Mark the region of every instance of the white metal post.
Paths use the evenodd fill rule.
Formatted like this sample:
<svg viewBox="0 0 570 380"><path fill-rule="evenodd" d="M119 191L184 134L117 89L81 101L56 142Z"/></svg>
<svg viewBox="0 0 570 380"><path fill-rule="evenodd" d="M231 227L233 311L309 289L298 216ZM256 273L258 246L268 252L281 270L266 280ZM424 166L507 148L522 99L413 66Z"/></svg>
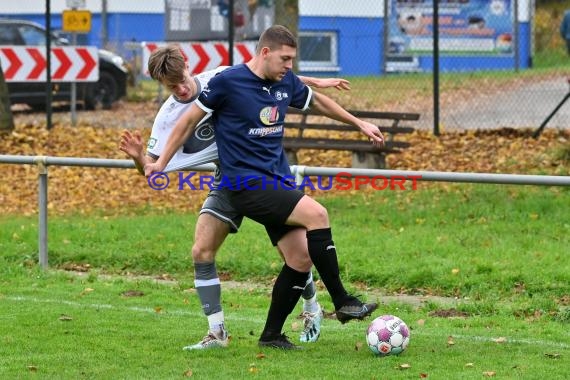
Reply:
<svg viewBox="0 0 570 380"><path fill-rule="evenodd" d="M39 215L38 228L38 238L39 260L40 267L45 270L48 266L48 233L47 229L48 227L47 202L48 180L47 157L43 156L36 157L35 161L38 166L38 176L39 180L38 195L38 211Z"/></svg>

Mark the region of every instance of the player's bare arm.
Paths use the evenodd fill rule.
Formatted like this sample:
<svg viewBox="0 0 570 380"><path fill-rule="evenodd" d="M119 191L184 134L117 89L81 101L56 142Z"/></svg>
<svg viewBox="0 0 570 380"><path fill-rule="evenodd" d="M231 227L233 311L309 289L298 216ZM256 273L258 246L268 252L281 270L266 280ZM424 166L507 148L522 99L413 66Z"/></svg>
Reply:
<svg viewBox="0 0 570 380"><path fill-rule="evenodd" d="M135 131L134 134L127 130L122 133L120 141L119 149L128 155L134 162L136 168L140 174L144 175L144 166L149 163L153 163L155 161L152 157L144 155L144 146L142 138L139 131Z"/></svg>
<svg viewBox="0 0 570 380"><path fill-rule="evenodd" d="M318 78L314 77L298 76L301 81L307 85L317 88L329 88L333 87L339 90L350 90L350 83L348 80L341 78Z"/></svg>
<svg viewBox="0 0 570 380"><path fill-rule="evenodd" d="M178 120L171 133L159 159L154 163L145 164L144 168L145 176L148 176L153 173L163 171L176 152L191 135L199 122L203 119L206 114L204 111L194 104L192 104L187 112L184 113Z"/></svg>
<svg viewBox="0 0 570 380"><path fill-rule="evenodd" d="M313 91L313 94L311 102L312 106L324 115L330 118L359 128L363 134L367 136L374 145L381 146L384 144L384 138L378 127L374 124L362 120L357 118L348 112L332 99L323 94Z"/></svg>

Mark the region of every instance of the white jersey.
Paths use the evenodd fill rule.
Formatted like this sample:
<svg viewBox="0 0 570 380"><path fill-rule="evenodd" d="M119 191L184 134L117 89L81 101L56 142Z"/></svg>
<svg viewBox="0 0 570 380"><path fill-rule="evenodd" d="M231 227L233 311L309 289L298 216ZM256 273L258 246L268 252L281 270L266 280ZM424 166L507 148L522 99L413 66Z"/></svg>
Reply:
<svg viewBox="0 0 570 380"><path fill-rule="evenodd" d="M216 69L201 73L194 76L197 87L197 92L194 98L186 102L181 102L171 94L163 104L155 117L151 133L147 146L147 154L156 160L160 156L177 121L185 111L186 112L208 82L214 76L228 67L222 66ZM190 152L182 146L175 154L165 169L166 172L187 168L212 162L217 160L217 147L214 141L213 131L208 123L203 123L212 116L208 114L200 121L193 134L189 139L189 143L196 143L206 146L202 150Z"/></svg>

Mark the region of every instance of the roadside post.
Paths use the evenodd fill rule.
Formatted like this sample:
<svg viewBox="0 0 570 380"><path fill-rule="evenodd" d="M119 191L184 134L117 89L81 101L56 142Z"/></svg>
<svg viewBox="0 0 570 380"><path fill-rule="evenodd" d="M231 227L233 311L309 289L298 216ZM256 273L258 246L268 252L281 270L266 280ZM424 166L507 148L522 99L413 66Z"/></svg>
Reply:
<svg viewBox="0 0 570 380"><path fill-rule="evenodd" d="M66 0L66 6L71 9L67 9L62 12L62 27L63 31L72 33L72 46L77 46L77 33L88 33L91 29L91 12L87 10L79 10L79 8L86 8L86 0ZM70 105L72 126L76 126L77 122L76 106L77 102L77 89L76 82L71 82L71 98Z"/></svg>

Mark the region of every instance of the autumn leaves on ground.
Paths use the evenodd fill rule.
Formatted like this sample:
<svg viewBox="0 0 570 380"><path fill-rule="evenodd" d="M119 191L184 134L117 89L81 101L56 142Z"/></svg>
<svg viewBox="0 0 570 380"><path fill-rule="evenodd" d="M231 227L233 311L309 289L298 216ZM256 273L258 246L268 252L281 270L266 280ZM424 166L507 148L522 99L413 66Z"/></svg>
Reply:
<svg viewBox="0 0 570 380"><path fill-rule="evenodd" d="M411 142L411 147L398 154L388 155L388 169L411 170L565 175L570 174L570 130L546 129L537 140L531 137L533 131L505 129L482 131L447 132L436 138L430 131L418 131L410 135L398 135L397 139ZM2 135L0 154L18 155L125 159L126 157L118 148L119 137L123 128L132 128L140 130L144 138L149 136L156 105L149 103L122 103L113 110L81 113L78 125L72 128L68 111L54 116L54 127L48 132L45 126L45 114L15 113L16 129ZM124 214L145 208L157 211L174 210L197 210L205 196L205 191L179 190L173 187L163 191L153 191L134 169L117 169L50 166L48 196L50 214L80 213ZM31 165L1 164L2 176L0 183L0 214L30 215L37 212L38 167ZM308 150L298 154L300 164L312 166L351 167L351 152Z"/></svg>

